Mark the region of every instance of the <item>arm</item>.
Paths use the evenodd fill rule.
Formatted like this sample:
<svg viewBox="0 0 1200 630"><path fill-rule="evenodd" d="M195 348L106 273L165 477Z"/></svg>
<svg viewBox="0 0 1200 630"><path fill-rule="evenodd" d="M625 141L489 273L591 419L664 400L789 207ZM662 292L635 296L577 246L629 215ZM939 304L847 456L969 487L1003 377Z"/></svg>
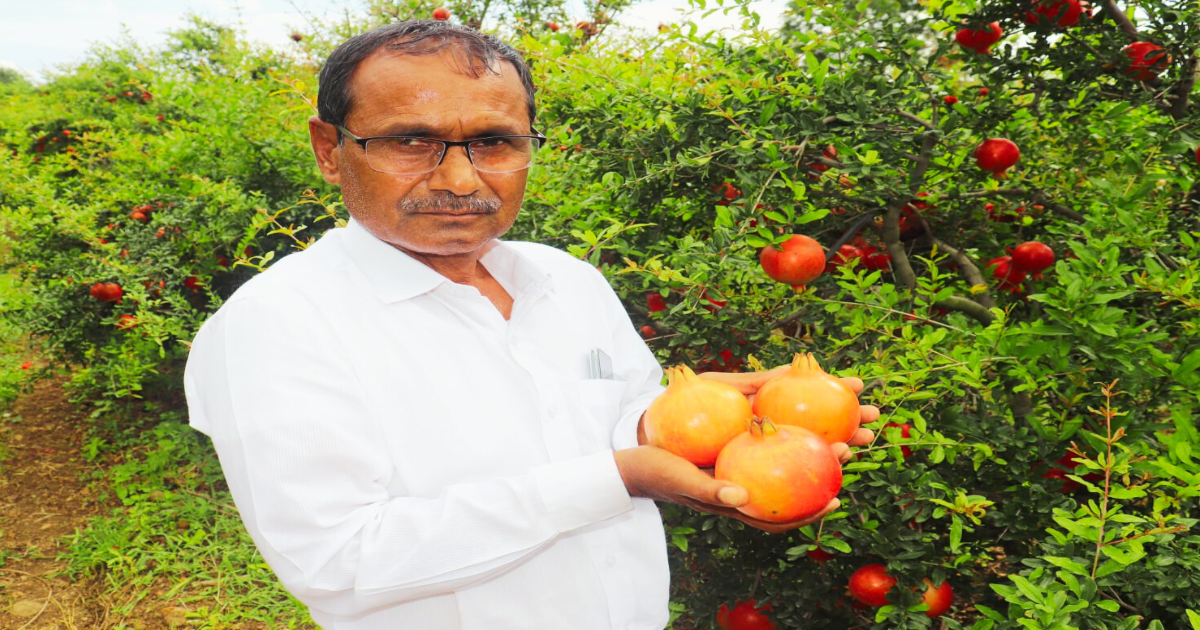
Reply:
<svg viewBox="0 0 1200 630"><path fill-rule="evenodd" d="M402 481L393 479L395 464L384 445L346 355L336 330L311 316L312 307L297 297L265 304L252 298L229 303L197 335L184 377L193 425L212 436L230 487L251 537L288 589L309 606L336 615L353 615L424 597L451 592L499 574L567 532L630 510L632 505L610 452L532 468L525 474L449 486L436 496L392 496Z"/></svg>

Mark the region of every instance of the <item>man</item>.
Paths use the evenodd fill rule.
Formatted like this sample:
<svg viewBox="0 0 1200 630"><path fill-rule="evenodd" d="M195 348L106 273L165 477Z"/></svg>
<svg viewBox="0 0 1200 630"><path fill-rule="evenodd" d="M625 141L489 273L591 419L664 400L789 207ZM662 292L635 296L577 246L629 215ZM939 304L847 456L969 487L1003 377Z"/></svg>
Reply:
<svg viewBox="0 0 1200 630"><path fill-rule="evenodd" d="M310 119L310 136L318 165L326 181L340 186L352 221L247 283L205 324L194 341L185 376L192 425L212 437L235 501L254 541L287 588L310 608L314 620L329 629L661 629L667 622L668 577L664 536L654 498L730 515L771 531L785 531L800 525L756 523L732 509L748 500L745 492L644 441L639 418L661 389L661 370L601 274L589 265L544 245L497 241L512 226L522 201L528 167L538 146L532 81L518 53L495 39L444 22L395 24L352 38L332 54L321 74L319 116ZM589 374L585 366L594 349L611 358L611 374ZM766 375L716 375L753 394ZM863 429L852 443L866 443L872 434ZM863 420L874 421L879 413L868 406Z"/></svg>

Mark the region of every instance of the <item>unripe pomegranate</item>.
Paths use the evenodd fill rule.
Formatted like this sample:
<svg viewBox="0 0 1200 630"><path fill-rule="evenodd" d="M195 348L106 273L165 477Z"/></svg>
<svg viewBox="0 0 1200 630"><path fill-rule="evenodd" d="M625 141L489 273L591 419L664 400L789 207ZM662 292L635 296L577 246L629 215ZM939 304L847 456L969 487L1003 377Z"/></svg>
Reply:
<svg viewBox="0 0 1200 630"><path fill-rule="evenodd" d="M699 467L709 467L715 463L723 447L740 434L744 433L752 416L750 402L740 391L731 385L698 377L689 367L681 366L667 370L669 382L667 389L653 401L645 413L644 430L650 444L667 450L686 459Z"/></svg>
<svg viewBox="0 0 1200 630"><path fill-rule="evenodd" d="M1012 253L1012 266L1023 272L1037 273L1045 270L1054 264L1055 258L1053 251L1045 244L1035 241L1023 243L1015 248Z"/></svg>
<svg viewBox="0 0 1200 630"><path fill-rule="evenodd" d="M1006 138L990 138L981 143L974 153L977 164L983 170L995 173L1000 173L1015 165L1020 157L1020 151L1016 144Z"/></svg>
<svg viewBox="0 0 1200 630"><path fill-rule="evenodd" d="M956 42L964 48L972 50L977 53L986 55L991 53L991 47L1000 41L1003 35L1003 30L997 22L992 22L979 31L965 28L956 32L955 37Z"/></svg>
<svg viewBox="0 0 1200 630"><path fill-rule="evenodd" d="M815 433L798 427L773 424L769 419L754 418L750 423L750 429L737 436L722 449L716 461L714 478L740 485L749 494L749 501L736 509L750 517L769 522L788 522L811 517L821 512L837 494L841 487L842 475L840 463L830 446Z"/></svg>
<svg viewBox="0 0 1200 630"><path fill-rule="evenodd" d="M759 389L754 398L753 411L756 416L770 418L774 423L801 427L814 432L830 443L848 441L858 429L861 419L857 395L844 381L825 372L811 354L796 353L790 369L783 374L770 380Z"/></svg>
<svg viewBox="0 0 1200 630"><path fill-rule="evenodd" d="M1125 68L1124 73L1131 78L1138 81L1148 81L1155 78L1171 64L1171 58L1163 47L1149 42L1135 42L1122 49L1130 60L1129 65Z"/></svg>
<svg viewBox="0 0 1200 630"><path fill-rule="evenodd" d="M780 249L770 245L764 248L760 254L760 263L765 273L776 281L793 285L805 285L820 276L825 267L825 251L818 242L806 235L793 235L782 244Z"/></svg>

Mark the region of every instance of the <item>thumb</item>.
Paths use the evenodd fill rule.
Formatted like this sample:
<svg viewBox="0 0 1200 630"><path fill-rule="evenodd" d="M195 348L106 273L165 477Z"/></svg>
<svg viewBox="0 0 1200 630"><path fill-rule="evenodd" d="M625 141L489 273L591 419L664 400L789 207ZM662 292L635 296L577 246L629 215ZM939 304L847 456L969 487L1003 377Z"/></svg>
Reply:
<svg viewBox="0 0 1200 630"><path fill-rule="evenodd" d="M748 492L742 487L735 485L726 485L718 490L716 494L717 504L732 507L738 507L746 504L749 500Z"/></svg>

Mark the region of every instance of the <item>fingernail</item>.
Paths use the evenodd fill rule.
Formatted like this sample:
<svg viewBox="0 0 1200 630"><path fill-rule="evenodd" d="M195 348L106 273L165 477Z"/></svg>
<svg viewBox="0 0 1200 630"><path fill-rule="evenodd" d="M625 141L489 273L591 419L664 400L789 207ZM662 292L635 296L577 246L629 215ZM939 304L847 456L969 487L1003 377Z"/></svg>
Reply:
<svg viewBox="0 0 1200 630"><path fill-rule="evenodd" d="M718 499L725 505L731 507L736 507L745 504L749 499L747 491L745 489L735 486L726 486L718 491Z"/></svg>

